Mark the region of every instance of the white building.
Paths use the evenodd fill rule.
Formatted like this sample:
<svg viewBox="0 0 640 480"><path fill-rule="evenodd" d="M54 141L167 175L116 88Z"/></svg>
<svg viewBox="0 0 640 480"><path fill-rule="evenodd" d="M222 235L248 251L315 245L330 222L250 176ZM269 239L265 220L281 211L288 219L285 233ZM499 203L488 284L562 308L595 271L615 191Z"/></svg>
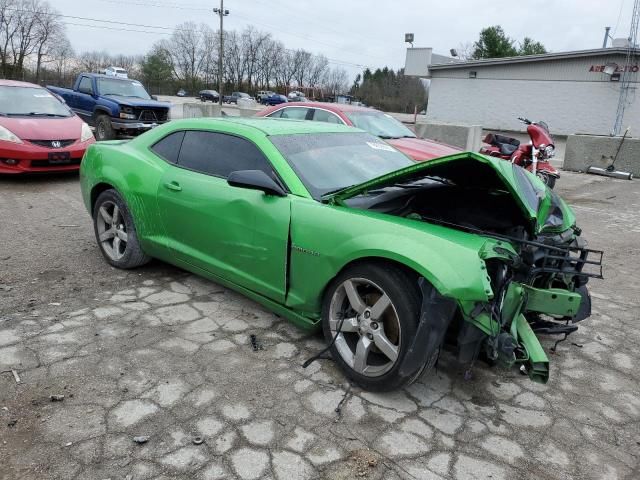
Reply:
<svg viewBox="0 0 640 480"><path fill-rule="evenodd" d="M627 55L627 48L605 48L599 49L453 63L431 63L428 68L431 81L427 114L428 120L447 123L479 125L487 129L518 131L524 129L516 118L521 116L534 120L545 120L554 134L574 134L579 133L608 135L613 131L620 92L620 82ZM623 129L631 125L630 135L640 136L640 118L639 63L640 51L637 50L629 70L633 74L623 123Z"/></svg>

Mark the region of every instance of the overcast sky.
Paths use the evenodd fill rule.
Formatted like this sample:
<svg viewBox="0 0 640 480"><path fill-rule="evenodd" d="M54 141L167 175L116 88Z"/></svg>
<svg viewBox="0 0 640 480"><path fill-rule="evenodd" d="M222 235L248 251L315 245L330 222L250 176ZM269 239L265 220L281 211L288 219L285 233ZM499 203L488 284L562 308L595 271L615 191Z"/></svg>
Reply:
<svg viewBox="0 0 640 480"><path fill-rule="evenodd" d="M289 49L302 48L327 56L334 65L342 65L353 75L364 66L376 67L385 65L395 68L403 67L405 55L404 32L414 32L416 47L433 47L436 53L448 54L450 48L474 41L483 27L500 24L510 37L520 41L525 35L541 42L551 51L558 51L596 48L601 47L605 26L611 26L617 37L628 37L633 0L530 0L526 1L496 0L481 2L474 0L447 0L443 1L411 0L384 1L380 0L225 0L225 8L231 12L225 19L225 29L240 30L250 23L284 42ZM212 6L219 6L219 0L82 0L48 0L61 14L96 19L164 27L173 27L185 21L205 22L217 29L218 17L211 12ZM64 18L69 38L77 51L106 50L111 53L144 54L156 40L168 37L165 30ZM152 31L156 33L109 30L85 26L79 24Z"/></svg>

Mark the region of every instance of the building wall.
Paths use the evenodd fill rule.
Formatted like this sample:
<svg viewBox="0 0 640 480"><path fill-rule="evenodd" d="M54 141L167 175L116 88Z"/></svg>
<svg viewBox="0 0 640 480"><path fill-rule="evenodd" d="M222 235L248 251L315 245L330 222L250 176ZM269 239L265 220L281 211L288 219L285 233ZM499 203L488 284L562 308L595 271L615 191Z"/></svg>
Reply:
<svg viewBox="0 0 640 480"><path fill-rule="evenodd" d="M581 133L608 135L613 128L620 90L620 82L611 82L606 74L590 70L592 65L604 65L610 62L623 63L625 58L614 56L599 56L575 59L442 70L432 70L432 76L427 114L428 121L481 125L486 129L509 130L523 130L523 126L516 118L522 116L534 120L545 120L553 133L565 135ZM640 126L640 109L639 86L636 73L629 96L630 103L626 109L623 126ZM640 135L640 127L635 127L630 133L635 136ZM469 78L469 71L476 71L476 78Z"/></svg>

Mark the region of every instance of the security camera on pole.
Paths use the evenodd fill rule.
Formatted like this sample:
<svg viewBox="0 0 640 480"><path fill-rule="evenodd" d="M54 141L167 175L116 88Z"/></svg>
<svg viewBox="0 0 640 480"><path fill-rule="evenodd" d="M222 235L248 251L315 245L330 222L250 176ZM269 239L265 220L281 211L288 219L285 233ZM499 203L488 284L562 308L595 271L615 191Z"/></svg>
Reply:
<svg viewBox="0 0 640 480"><path fill-rule="evenodd" d="M219 103L222 107L223 99L223 53L224 49L223 28L223 17L229 15L229 10L224 10L224 0L220 0L220 8L214 8L213 11L214 13L219 15L220 19L220 35L219 58L219 69L218 73L219 81Z"/></svg>

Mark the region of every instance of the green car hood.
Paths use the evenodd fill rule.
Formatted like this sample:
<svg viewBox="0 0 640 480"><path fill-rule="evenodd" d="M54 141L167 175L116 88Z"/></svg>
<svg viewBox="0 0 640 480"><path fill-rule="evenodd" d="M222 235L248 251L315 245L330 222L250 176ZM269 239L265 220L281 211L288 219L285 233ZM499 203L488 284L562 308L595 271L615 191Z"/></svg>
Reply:
<svg viewBox="0 0 640 480"><path fill-rule="evenodd" d="M512 196L531 223L532 229L535 233L539 233L543 228L551 207L551 194L542 182L536 177L523 169L518 174L510 162L472 152L463 152L411 165L391 172L362 183L348 187L324 197L330 203L342 204L348 199L369 191L419 178L426 175L443 176L441 172L446 171L446 178L452 178L455 184L455 178L472 178L475 173L467 167L469 160L485 165L494 170L498 178L504 182ZM573 213L563 201L560 207L567 210L566 219L574 219ZM460 163L460 169L456 171L456 163Z"/></svg>

